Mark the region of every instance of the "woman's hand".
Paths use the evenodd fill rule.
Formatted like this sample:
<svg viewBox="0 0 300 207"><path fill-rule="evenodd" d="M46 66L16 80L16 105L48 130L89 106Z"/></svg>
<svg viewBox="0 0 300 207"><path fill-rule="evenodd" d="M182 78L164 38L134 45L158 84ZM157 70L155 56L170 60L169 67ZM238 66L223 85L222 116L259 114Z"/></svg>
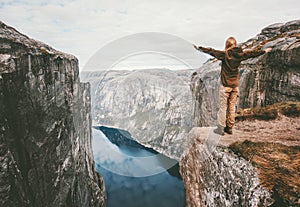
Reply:
<svg viewBox="0 0 300 207"><path fill-rule="evenodd" d="M273 49L271 48L266 48L265 51L267 53L268 53Z"/></svg>

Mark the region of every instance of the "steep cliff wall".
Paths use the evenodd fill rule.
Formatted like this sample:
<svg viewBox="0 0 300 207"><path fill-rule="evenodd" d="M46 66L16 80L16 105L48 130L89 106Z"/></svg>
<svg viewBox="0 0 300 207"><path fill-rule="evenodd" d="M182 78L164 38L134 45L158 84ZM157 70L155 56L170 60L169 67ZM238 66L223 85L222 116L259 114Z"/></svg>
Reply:
<svg viewBox="0 0 300 207"><path fill-rule="evenodd" d="M213 132L214 127L194 127L187 138L189 141L189 147L180 162L180 168L186 191L186 205L195 207L198 206L210 206L214 207L223 206L262 206L283 207L288 206L292 207L299 206L300 200L300 183L299 170L300 164L299 160L300 148L300 102L290 102L286 103L275 104L267 107L251 109L247 109L240 111L233 135L219 136Z"/></svg>
<svg viewBox="0 0 300 207"><path fill-rule="evenodd" d="M230 149L223 145L215 145L206 139L210 135L212 139L217 140L217 136L211 134L211 128L194 128L190 134L190 144L188 150L180 162L180 168L186 191L186 206L191 207L217 207L221 206L228 207L232 207L249 206L253 207L260 206L269 206L273 201L268 191L260 185L256 170L247 160L241 158L232 152Z"/></svg>
<svg viewBox="0 0 300 207"><path fill-rule="evenodd" d="M102 179L95 171L93 155L91 145L91 129L89 84L80 83L78 76L78 62L75 57L57 51L42 43L29 38L10 27L0 21L0 147L0 157L1 161L0 176L0 206L105 206L104 186Z"/></svg>
<svg viewBox="0 0 300 207"><path fill-rule="evenodd" d="M271 47L272 51L259 57L242 62L240 73L240 94L238 108L245 108L270 105L278 102L289 101L300 101L300 19L283 24L273 24L263 29L260 34L244 43L240 44L243 49L251 49L259 47L266 48ZM216 116L218 109L219 78L220 62L213 59L202 65L192 79L191 87L194 97L196 98L194 114L194 124L197 126L208 126L216 123Z"/></svg>
<svg viewBox="0 0 300 207"><path fill-rule="evenodd" d="M243 62L240 71L240 95L238 104L239 112L233 135L218 136L213 133L211 128L203 126L211 126L216 125L218 105L220 62L214 59L210 60L191 76L191 90L195 99L193 117L193 126L202 126L193 128L188 137L190 145L180 162L180 167L186 190L186 206L194 206L299 206L299 192L300 187L299 176L299 170L300 136L299 106L300 96L300 20L282 24L274 24L263 29L261 33L241 45L245 49L252 49L258 47L266 48L271 46L272 52ZM281 103L287 101L295 101L287 103Z"/></svg>

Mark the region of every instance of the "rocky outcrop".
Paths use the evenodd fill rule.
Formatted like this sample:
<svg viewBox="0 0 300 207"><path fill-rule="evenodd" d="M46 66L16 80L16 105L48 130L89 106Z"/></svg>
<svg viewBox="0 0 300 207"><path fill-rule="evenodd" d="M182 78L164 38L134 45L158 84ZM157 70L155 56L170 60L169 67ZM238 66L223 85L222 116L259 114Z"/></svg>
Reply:
<svg viewBox="0 0 300 207"><path fill-rule="evenodd" d="M300 19L283 24L274 24L265 28L255 37L239 45L244 49L265 48L271 47L272 51L259 57L247 60L243 62L240 71L240 96L237 108L244 108L261 107L279 102L288 101L300 101L300 37ZM191 88L194 96L196 98L194 114L194 124L197 126L208 126L216 123L216 114L218 110L218 99L220 62L213 59L205 64L196 72L192 78Z"/></svg>
<svg viewBox="0 0 300 207"><path fill-rule="evenodd" d="M209 60L196 72L192 75L191 88L195 100L194 104L193 123L195 127L187 137L190 143L180 162L181 173L186 191L186 206L299 206L300 202L299 197L299 165L300 127L299 109L300 93L300 64L299 60L300 50L300 20L281 24L274 24L263 29L261 33L244 43L240 44L243 49L263 48L272 47L272 52L258 57L242 62L240 73L239 97L237 122L234 129L234 135L218 136L212 132L213 128L203 126L215 126L217 118L219 86L220 62L214 59Z"/></svg>
<svg viewBox="0 0 300 207"><path fill-rule="evenodd" d="M191 70L179 71L173 71L165 69L150 69L148 70L122 71L97 71L91 72L85 71L81 73L81 79L91 83L92 105L92 110L94 125L100 125L127 130L133 138L145 145L149 146L162 153L178 160L182 153L185 146L185 139L191 127L192 99L192 95L189 89Z"/></svg>
<svg viewBox="0 0 300 207"><path fill-rule="evenodd" d="M300 179L299 172L300 162L299 157L300 149L300 145L294 146L288 146L284 144L245 141L243 142L237 142L231 145L230 147L235 153L244 158L251 161L252 165L254 165L257 169L261 185L265 187L272 195L274 201L273 206L300 206Z"/></svg>
<svg viewBox="0 0 300 207"><path fill-rule="evenodd" d="M190 138L192 141L189 149L180 161L180 168L186 191L186 206L191 207L196 207L200 206L207 207L217 207L222 206L227 207L252 206L250 207L263 206L269 206L273 201L270 194L265 188L260 185L258 176L256 170L247 160L243 159L238 156L225 146L217 143L210 143L207 137L212 136L211 139L218 140L218 136L211 134L212 128L194 128L190 133Z"/></svg>
<svg viewBox="0 0 300 207"><path fill-rule="evenodd" d="M188 137L189 143L189 148L183 156L180 162L180 168L186 191L186 206L278 206L282 207L287 206L299 206L300 200L299 160L298 156L300 152L300 106L299 102L289 102L287 103L276 104L263 108L246 109L239 111L238 118L233 135L219 136L213 133L213 127L196 127L192 129Z"/></svg>
<svg viewBox="0 0 300 207"><path fill-rule="evenodd" d="M0 147L0 158L1 162L0 175L0 206L96 206L105 206L105 201L103 180L95 171L91 142L90 96L89 92L90 88L89 84L80 82L78 76L78 61L74 56L65 54L55 50L47 45L29 38L10 27L0 21Z"/></svg>

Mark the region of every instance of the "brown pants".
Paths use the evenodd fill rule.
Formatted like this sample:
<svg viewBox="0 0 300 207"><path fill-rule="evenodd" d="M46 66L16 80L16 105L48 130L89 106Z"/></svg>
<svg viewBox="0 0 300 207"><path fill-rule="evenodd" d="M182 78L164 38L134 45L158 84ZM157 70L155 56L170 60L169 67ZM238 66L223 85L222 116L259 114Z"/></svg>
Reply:
<svg viewBox="0 0 300 207"><path fill-rule="evenodd" d="M219 104L218 119L218 124L224 127L227 125L229 127L233 127L233 126L235 122L235 108L237 100L238 92L238 87L230 88L232 87L224 87L221 83L220 87L219 100L220 106Z"/></svg>

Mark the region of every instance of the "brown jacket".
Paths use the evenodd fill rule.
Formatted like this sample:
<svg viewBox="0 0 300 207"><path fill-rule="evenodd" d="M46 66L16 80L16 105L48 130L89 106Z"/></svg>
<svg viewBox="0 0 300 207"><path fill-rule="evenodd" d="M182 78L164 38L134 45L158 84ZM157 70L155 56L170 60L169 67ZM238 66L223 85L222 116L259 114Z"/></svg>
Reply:
<svg viewBox="0 0 300 207"><path fill-rule="evenodd" d="M224 87L231 87L233 88L238 86L239 80L239 72L238 68L241 62L242 61L247 59L256 57L265 53L266 52L262 50L258 50L244 51L239 47L235 47L230 49L226 51L216 50L211 48L207 48L199 46L198 49L201 51L211 55L218 59L222 61L221 72L221 81Z"/></svg>

